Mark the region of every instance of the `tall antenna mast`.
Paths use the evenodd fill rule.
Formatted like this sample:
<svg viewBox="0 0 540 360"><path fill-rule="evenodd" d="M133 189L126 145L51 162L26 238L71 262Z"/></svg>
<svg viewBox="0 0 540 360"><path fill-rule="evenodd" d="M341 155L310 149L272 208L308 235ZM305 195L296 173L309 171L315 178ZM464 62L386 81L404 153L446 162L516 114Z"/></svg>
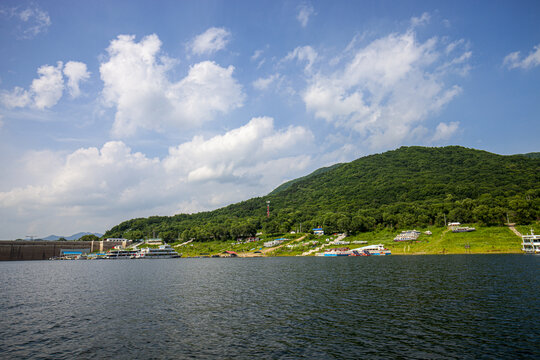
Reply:
<svg viewBox="0 0 540 360"><path fill-rule="evenodd" d="M266 201L267 205L267 218L271 217L270 216L270 201Z"/></svg>

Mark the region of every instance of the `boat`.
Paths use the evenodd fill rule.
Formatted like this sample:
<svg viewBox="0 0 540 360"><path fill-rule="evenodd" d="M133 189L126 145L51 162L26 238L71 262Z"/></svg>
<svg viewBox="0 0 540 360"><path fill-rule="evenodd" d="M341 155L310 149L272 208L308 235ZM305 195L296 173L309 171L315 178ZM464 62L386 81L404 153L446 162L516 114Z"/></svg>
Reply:
<svg viewBox="0 0 540 360"><path fill-rule="evenodd" d="M105 254L103 258L106 259L117 259L121 260L134 258L138 252L135 250L115 249L111 249Z"/></svg>
<svg viewBox="0 0 540 360"><path fill-rule="evenodd" d="M371 256L371 254L370 252L366 250L360 251L357 250L353 250L350 256Z"/></svg>
<svg viewBox="0 0 540 360"><path fill-rule="evenodd" d="M140 259L152 259L175 258L179 258L180 256L170 245L166 244L165 245L161 245L157 248L142 248L136 253L135 258Z"/></svg>
<svg viewBox="0 0 540 360"><path fill-rule="evenodd" d="M531 233L527 235L522 235L522 251L523 251L527 254L533 254L540 255L540 235L535 235L532 229L530 231Z"/></svg>
<svg viewBox="0 0 540 360"><path fill-rule="evenodd" d="M353 253L352 252L349 248L345 247L341 248L338 248L326 250L325 252L317 254L317 256L333 257L342 256L349 256Z"/></svg>
<svg viewBox="0 0 540 360"><path fill-rule="evenodd" d="M355 251L362 252L366 251L371 255L391 255L391 251L385 248L383 244L379 244L375 245L370 245L355 249L352 250Z"/></svg>

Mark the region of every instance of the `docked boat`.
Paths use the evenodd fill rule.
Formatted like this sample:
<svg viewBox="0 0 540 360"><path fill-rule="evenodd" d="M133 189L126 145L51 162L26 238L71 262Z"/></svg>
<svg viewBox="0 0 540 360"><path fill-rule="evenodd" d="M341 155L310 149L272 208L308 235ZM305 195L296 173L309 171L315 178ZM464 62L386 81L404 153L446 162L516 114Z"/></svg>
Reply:
<svg viewBox="0 0 540 360"><path fill-rule="evenodd" d="M165 245L161 245L157 248L144 248L139 250L135 256L135 258L140 259L152 259L175 258L179 258L180 256L170 245L166 244Z"/></svg>
<svg viewBox="0 0 540 360"><path fill-rule="evenodd" d="M105 254L103 258L106 259L114 259L121 260L134 258L138 252L135 250L115 249L111 249Z"/></svg>
<svg viewBox="0 0 540 360"><path fill-rule="evenodd" d="M376 245L370 245L355 249L353 249L353 251L362 252L366 251L367 252L371 255L391 255L391 251L385 248L383 244L378 244Z"/></svg>
<svg viewBox="0 0 540 360"><path fill-rule="evenodd" d="M540 255L540 235L535 235L532 229L531 228L531 233L527 235L523 235L522 238L522 251L523 251L527 254L533 254Z"/></svg>
<svg viewBox="0 0 540 360"><path fill-rule="evenodd" d="M370 252L366 250L360 251L357 250L353 250L350 256L371 256L371 254Z"/></svg>

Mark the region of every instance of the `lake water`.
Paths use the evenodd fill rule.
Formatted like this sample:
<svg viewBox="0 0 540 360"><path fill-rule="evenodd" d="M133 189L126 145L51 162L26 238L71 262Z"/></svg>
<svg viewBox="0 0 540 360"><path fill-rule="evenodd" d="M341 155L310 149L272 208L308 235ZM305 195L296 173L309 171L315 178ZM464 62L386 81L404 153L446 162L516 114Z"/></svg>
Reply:
<svg viewBox="0 0 540 360"><path fill-rule="evenodd" d="M133 358L180 359L186 358L283 359L305 358L314 359L402 358L441 359L493 359L540 358L540 256L510 255L453 255L449 256L405 256L334 258L173 259L153 260L51 261L0 262L0 358L47 359Z"/></svg>

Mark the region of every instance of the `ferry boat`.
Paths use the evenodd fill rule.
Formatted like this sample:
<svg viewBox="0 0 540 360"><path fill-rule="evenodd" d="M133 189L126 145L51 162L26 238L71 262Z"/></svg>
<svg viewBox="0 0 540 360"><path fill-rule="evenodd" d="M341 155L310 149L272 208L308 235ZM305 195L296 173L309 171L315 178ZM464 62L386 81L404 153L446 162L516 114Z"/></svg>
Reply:
<svg viewBox="0 0 540 360"><path fill-rule="evenodd" d="M366 250L360 251L357 250L353 250L350 256L371 256L371 254L370 252Z"/></svg>
<svg viewBox="0 0 540 360"><path fill-rule="evenodd" d="M170 245L166 244L165 245L161 245L157 248L144 248L139 250L135 256L135 258L140 259L151 259L174 258L179 258L180 256Z"/></svg>
<svg viewBox="0 0 540 360"><path fill-rule="evenodd" d="M532 229L531 230L531 234L522 236L522 251L523 251L527 254L533 254L540 255L540 235L535 235Z"/></svg>
<svg viewBox="0 0 540 360"><path fill-rule="evenodd" d="M383 244L379 244L375 245L370 245L355 249L352 250L355 251L362 252L366 251L371 255L391 255L391 251L385 248Z"/></svg>
<svg viewBox="0 0 540 360"><path fill-rule="evenodd" d="M134 250L115 249L111 249L105 254L103 258L106 259L131 259L135 257L138 251Z"/></svg>
<svg viewBox="0 0 540 360"><path fill-rule="evenodd" d="M349 256L353 253L352 252L349 248L345 247L344 248L340 248L325 250L325 251L321 253L317 253L316 256L332 257L343 256Z"/></svg>

